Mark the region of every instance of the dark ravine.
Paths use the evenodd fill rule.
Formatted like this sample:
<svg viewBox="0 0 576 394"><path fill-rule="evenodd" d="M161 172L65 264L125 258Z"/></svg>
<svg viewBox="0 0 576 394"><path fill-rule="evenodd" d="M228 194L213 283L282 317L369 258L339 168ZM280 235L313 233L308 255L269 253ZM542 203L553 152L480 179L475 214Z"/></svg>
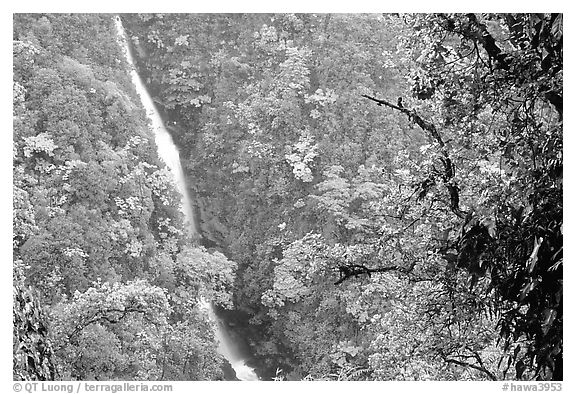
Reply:
<svg viewBox="0 0 576 394"><path fill-rule="evenodd" d="M119 41L124 49L126 58L132 69L130 73L133 82L140 97L154 131L159 155L166 163L174 175L178 190L182 195L182 209L186 220L185 223L192 238L197 238L202 245L208 243L202 238L200 220L194 212L194 204L190 194L191 189L183 171L178 149L164 124L165 119L162 118L153 101L134 64L132 49L119 16L115 20ZM218 351L229 363L232 369L225 367L223 373L228 380L259 380L258 376L252 368L246 364L246 360L250 357L248 353L249 349L241 337L235 335L228 323L219 316L211 302L203 301L202 305L208 312L209 317L215 324L215 335L219 343Z"/></svg>

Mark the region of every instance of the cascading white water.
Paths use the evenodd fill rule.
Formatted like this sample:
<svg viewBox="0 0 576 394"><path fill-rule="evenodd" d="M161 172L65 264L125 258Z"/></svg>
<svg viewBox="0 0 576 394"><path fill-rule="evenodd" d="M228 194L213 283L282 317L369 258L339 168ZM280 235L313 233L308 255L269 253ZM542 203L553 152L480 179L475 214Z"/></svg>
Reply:
<svg viewBox="0 0 576 394"><path fill-rule="evenodd" d="M216 323L217 327L215 331L215 335L218 341L218 352L228 360L235 372L238 379L245 381L254 381L259 379L253 369L246 365L245 361L239 351L238 347L227 333L225 325L215 314L211 304L202 299L202 307L206 309L212 321Z"/></svg>
<svg viewBox="0 0 576 394"><path fill-rule="evenodd" d="M177 188L182 196L182 209L190 235L194 237L198 235L193 216L192 206L179 156L179 152L156 109L154 103L136 70L125 31L120 18L116 16L115 20L118 38L130 67L130 75L151 123L154 133L159 155L167 165L173 174ZM219 343L218 348L219 353L227 359L236 373L237 378L241 380L259 380L254 370L246 365L237 345L233 342L222 321L216 316L213 306L208 301L201 299L201 307L208 311L209 318L215 323L215 335Z"/></svg>
<svg viewBox="0 0 576 394"><path fill-rule="evenodd" d="M177 188L182 196L182 210L184 214L186 222L186 227L192 236L197 235L197 230L194 222L191 202L186 185L183 171L180 160L179 152L174 144L171 136L166 129L161 118L158 113L154 104L134 66L132 55L127 40L126 34L121 21L119 17L115 18L118 36L127 60L130 65L130 73L132 81L135 86L147 115L153 129L159 155L173 173Z"/></svg>

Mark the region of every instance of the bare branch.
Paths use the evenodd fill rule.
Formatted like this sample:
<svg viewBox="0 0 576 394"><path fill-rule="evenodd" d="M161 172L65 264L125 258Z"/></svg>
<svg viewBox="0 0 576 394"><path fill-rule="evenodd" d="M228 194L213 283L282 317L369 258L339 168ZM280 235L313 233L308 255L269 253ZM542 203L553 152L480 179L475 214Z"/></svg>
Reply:
<svg viewBox="0 0 576 394"><path fill-rule="evenodd" d="M461 366L470 368L475 369L483 373L491 380L495 381L499 380L495 375L484 367L458 360L445 358L443 355L443 357L444 361L448 363L455 364Z"/></svg>
<svg viewBox="0 0 576 394"><path fill-rule="evenodd" d="M373 268L369 268L363 265L355 264L342 265L338 268L340 272L341 276L339 280L333 284L337 285L352 277L357 277L361 275L367 275L369 276L373 273L381 273L393 271L402 272L400 273L409 274L414 268L417 262L413 261L408 267L398 266L393 266Z"/></svg>
<svg viewBox="0 0 576 394"><path fill-rule="evenodd" d="M372 97L364 94L363 97L376 102L379 106L383 105L399 111L407 115L409 119L415 123L439 145L442 156L441 160L444 168L441 174L444 183L450 194L450 208L452 212L462 219L466 219L467 213L461 210L459 206L459 189L457 185L454 181L455 171L454 165L450 157L444 141L433 123L424 119L413 110L395 105L390 102Z"/></svg>

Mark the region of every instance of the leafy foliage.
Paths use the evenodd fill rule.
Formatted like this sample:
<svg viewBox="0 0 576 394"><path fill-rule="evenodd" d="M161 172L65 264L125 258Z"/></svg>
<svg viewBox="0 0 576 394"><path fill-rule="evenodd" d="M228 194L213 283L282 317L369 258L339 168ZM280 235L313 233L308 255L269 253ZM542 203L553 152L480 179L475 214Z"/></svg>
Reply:
<svg viewBox="0 0 576 394"><path fill-rule="evenodd" d="M458 241L459 265L468 269L474 282L489 271L490 285L502 311L500 325L505 351L514 348L508 357L508 366L515 362L516 378L520 378L529 371L539 378L562 380L562 114L562 14L533 14L481 15L467 14L463 15L437 15L417 19L414 24L432 40L435 56L429 56L419 63L430 84L443 91L434 95L442 104L444 122L455 141L466 147L469 134L500 142L490 150L473 148L488 159L478 162L481 172L491 177L490 181L484 181L480 201L470 207L473 213L493 219L468 227ZM501 189L499 193L491 186L495 174L500 179ZM493 117L487 129L483 117Z"/></svg>
<svg viewBox="0 0 576 394"><path fill-rule="evenodd" d="M14 318L14 374L19 379L172 379L222 379L223 358L216 353L217 346L208 316L197 307L201 292L215 296L221 304L230 299L228 282L233 281L235 266L221 255L194 248L183 229L180 198L174 186L171 174L157 156L154 139L129 76L127 63L117 40L112 15L24 15L14 16L14 168L13 252L21 272L15 285ZM216 268L222 277L200 284L197 277L208 278Z"/></svg>
<svg viewBox="0 0 576 394"><path fill-rule="evenodd" d="M274 379L338 380L487 379L563 379L563 221L562 217L563 37L562 14L428 14L382 15L283 14L227 15L144 14L123 16L140 69L181 151L194 192L204 245L219 247L220 253L190 244L183 231L178 197L157 155L114 37L108 16L17 16L14 31L14 252L25 263L27 281L37 287L52 310L67 311L56 336L58 363L72 377L200 379L218 377L212 336L196 305L203 296L249 316L238 328L250 340L260 372ZM75 322L86 323L71 342L64 341ZM65 26L83 26L89 22L93 39ZM105 343L105 357L95 360L93 343ZM83 363L75 365L70 357L85 348ZM109 296L113 299L114 310L104 308Z"/></svg>

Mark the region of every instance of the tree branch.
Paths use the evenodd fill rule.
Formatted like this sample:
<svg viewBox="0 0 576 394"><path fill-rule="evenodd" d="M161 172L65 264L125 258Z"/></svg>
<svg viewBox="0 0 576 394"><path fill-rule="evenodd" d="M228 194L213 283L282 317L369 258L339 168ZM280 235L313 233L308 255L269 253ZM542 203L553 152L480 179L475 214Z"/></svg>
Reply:
<svg viewBox="0 0 576 394"><path fill-rule="evenodd" d="M490 59L494 59L496 69L503 70L509 72L511 71L512 59L502 51L484 23L480 22L474 13L465 14L470 25L469 29L459 32L463 37L471 40L474 44L479 43L486 52ZM543 93L544 97L557 111L561 120L563 117L563 95L557 91L551 89ZM536 37L544 35L542 27ZM549 23L551 24L556 17L553 15ZM479 52L477 56L481 59Z"/></svg>
<svg viewBox="0 0 576 394"><path fill-rule="evenodd" d="M461 210L459 206L459 189L457 185L454 181L455 169L445 144L440 134L433 123L424 119L413 110L395 105L388 101L379 99L364 94L361 96L377 103L380 107L383 105L399 111L407 115L409 119L415 123L439 145L442 156L441 161L443 165L444 169L442 176L443 181L450 194L450 208L453 213L463 220L466 217L467 213Z"/></svg>
<svg viewBox="0 0 576 394"><path fill-rule="evenodd" d="M442 355L443 358L445 362L475 369L487 375L487 377L491 380L495 381L499 380L494 374L485 368L484 367L458 360L453 359L449 359Z"/></svg>
<svg viewBox="0 0 576 394"><path fill-rule="evenodd" d="M406 274L410 273L414 268L417 262L413 261L408 267L394 266L383 267L375 268L369 268L363 265L355 264L342 265L338 267L341 276L338 281L334 282L334 285L337 285L352 277L357 277L361 275L367 275L369 276L373 273L382 273L392 271L397 271Z"/></svg>
<svg viewBox="0 0 576 394"><path fill-rule="evenodd" d="M94 313L88 320L77 325L76 326L72 333L68 334L66 342L62 344L58 347L58 351L66 345L64 344L71 342L74 337L87 327L91 325L102 321L106 321L112 324L116 324L122 320L130 313L142 313L145 319L151 322L151 321L145 317L146 311L135 307L128 307L124 309L112 308L105 310L99 310ZM122 314L118 318L114 319L114 318L107 316L114 313Z"/></svg>
<svg viewBox="0 0 576 394"><path fill-rule="evenodd" d="M496 41L489 32L486 26L478 20L474 13L470 13L466 15L470 24L473 28L468 33L470 38L474 41L479 42L490 57L495 60L495 65L496 69L509 70L511 62L507 55L503 53L501 49L497 46Z"/></svg>

